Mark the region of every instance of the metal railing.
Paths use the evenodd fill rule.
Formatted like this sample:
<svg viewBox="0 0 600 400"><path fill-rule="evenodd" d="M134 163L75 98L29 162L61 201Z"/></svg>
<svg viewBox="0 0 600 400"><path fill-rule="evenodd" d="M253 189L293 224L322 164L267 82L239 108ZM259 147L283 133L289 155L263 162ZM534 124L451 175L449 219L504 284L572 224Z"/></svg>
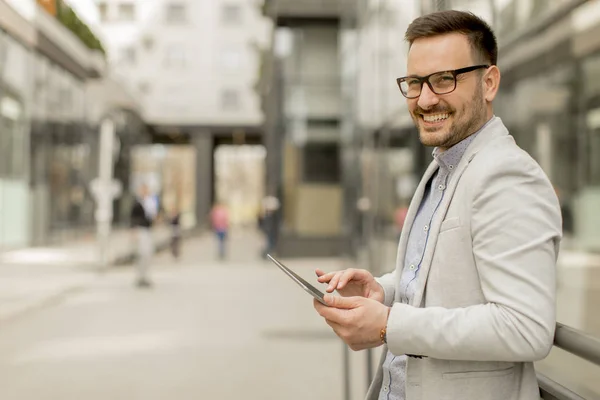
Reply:
<svg viewBox="0 0 600 400"><path fill-rule="evenodd" d="M558 323L556 327L554 342L555 346L583 359L600 366L600 339L594 337L562 324ZM542 374L538 373L537 375L541 398L545 400L586 400L580 396Z"/></svg>

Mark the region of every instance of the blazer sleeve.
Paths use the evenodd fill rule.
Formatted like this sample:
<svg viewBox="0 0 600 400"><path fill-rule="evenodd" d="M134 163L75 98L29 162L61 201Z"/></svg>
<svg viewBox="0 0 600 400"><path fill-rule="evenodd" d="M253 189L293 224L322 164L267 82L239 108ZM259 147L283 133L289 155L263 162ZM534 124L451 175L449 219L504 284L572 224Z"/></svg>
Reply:
<svg viewBox="0 0 600 400"><path fill-rule="evenodd" d="M452 360L528 362L544 359L552 348L555 325L556 262L562 229L560 208L553 188L541 169L531 158L517 154L513 157L505 157L494 164L474 182L472 197L471 233L474 258L486 303L455 309L438 307L422 308L396 303L391 310L387 328L388 346L392 354L414 354Z"/></svg>
<svg viewBox="0 0 600 400"><path fill-rule="evenodd" d="M397 280L396 279L396 271L393 271L375 279L380 285L383 289L385 294L384 302L383 304L389 307L393 305L395 294L395 288Z"/></svg>

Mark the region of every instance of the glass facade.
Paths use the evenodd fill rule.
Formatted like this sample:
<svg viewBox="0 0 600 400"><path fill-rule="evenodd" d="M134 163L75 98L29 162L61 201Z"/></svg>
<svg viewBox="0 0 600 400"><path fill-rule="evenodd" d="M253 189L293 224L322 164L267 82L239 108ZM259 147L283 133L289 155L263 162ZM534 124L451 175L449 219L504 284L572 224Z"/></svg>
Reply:
<svg viewBox="0 0 600 400"><path fill-rule="evenodd" d="M279 28L277 34L279 57L281 61L284 105L281 117L284 121L282 178L283 194L282 200L283 226L285 234L297 237L339 237L342 232L342 197L339 144L340 140L340 88L338 46L338 25L327 21L322 23L315 22L301 26ZM313 211L316 205L323 213L316 216Z"/></svg>
<svg viewBox="0 0 600 400"><path fill-rule="evenodd" d="M400 220L412 194L415 177L425 164L424 150L416 145L418 140L406 108L406 103L395 83L395 79L405 73L407 46L401 39L408 24L420 11L420 2L415 1L399 2L389 1L359 1L355 2L356 16L347 16L342 25L340 51L342 70L342 154L345 201L345 225L350 233L350 253L359 260L361 267L370 269L376 275L393 269Z"/></svg>
<svg viewBox="0 0 600 400"><path fill-rule="evenodd" d="M95 228L94 211L96 206L88 184L98 175L98 127L88 114L90 102L94 102L94 109L105 107L104 99L91 98L86 93L86 82L51 60L36 49L28 48L0 29L0 249L61 243L81 236L82 232L92 233ZM135 113L123 111L117 121L118 146L115 155L115 177L127 186L130 176L129 152L134 144L148 142L141 134L145 132L140 119ZM128 200L131 194L126 194L115 201L114 224L126 224L128 220Z"/></svg>
<svg viewBox="0 0 600 400"><path fill-rule="evenodd" d="M34 100L32 116L30 179L33 206L31 212L33 222L32 237L33 244L40 244L61 242L80 234L82 230L91 230L93 223L94 202L87 184L97 175L97 140L94 128L88 125L86 117L85 83L40 54L34 54Z"/></svg>
<svg viewBox="0 0 600 400"><path fill-rule="evenodd" d="M598 159L600 155L598 121L600 102L600 87L597 82L600 75L600 54L597 50L578 55L574 46L584 34L574 25L576 20L572 13L563 15L556 24L572 26L570 35L556 39L552 47L533 59L514 66L503 73L503 80L496 108L497 114L504 120L519 145L533 156L540 164L554 185L560 200L563 213L565 239L563 243L563 249L582 251L600 251L600 199L599 166ZM530 13L526 15L535 20L551 13L556 5L540 10L541 5L532 0ZM503 42L512 36L507 34L499 37L501 51ZM518 13L513 19L519 20Z"/></svg>
<svg viewBox="0 0 600 400"><path fill-rule="evenodd" d="M17 247L25 245L29 239L29 227L28 204L29 200L27 180L28 174L28 153L31 100L29 72L32 64L31 59L31 53L23 46L0 29L0 249Z"/></svg>

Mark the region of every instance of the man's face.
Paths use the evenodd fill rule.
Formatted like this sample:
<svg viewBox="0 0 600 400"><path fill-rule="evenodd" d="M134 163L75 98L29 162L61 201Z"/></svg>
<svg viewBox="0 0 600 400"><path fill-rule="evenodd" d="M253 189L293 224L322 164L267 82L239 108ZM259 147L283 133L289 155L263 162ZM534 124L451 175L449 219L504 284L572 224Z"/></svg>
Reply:
<svg viewBox="0 0 600 400"><path fill-rule="evenodd" d="M423 84L421 95L414 99L407 99L408 107L412 117L419 131L421 142L427 146L435 146L447 149L473 133L487 121L487 107L481 75L483 70L477 70L456 76L456 89L451 93L440 95L433 93L426 83ZM435 72L453 70L480 64L482 62L474 62L470 45L466 36L456 33L452 33L433 37L417 39L413 43L408 54L407 75L425 76Z"/></svg>

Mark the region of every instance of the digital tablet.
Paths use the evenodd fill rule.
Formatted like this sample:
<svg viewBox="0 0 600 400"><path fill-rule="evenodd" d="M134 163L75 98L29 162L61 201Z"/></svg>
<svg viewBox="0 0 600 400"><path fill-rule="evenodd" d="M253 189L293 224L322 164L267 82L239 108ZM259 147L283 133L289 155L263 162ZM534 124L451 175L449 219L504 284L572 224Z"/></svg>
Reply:
<svg viewBox="0 0 600 400"><path fill-rule="evenodd" d="M320 291L305 280L273 257L267 253L267 257L273 262L287 275L307 292L313 296L316 300L325 305L327 305L324 300L324 293Z"/></svg>

